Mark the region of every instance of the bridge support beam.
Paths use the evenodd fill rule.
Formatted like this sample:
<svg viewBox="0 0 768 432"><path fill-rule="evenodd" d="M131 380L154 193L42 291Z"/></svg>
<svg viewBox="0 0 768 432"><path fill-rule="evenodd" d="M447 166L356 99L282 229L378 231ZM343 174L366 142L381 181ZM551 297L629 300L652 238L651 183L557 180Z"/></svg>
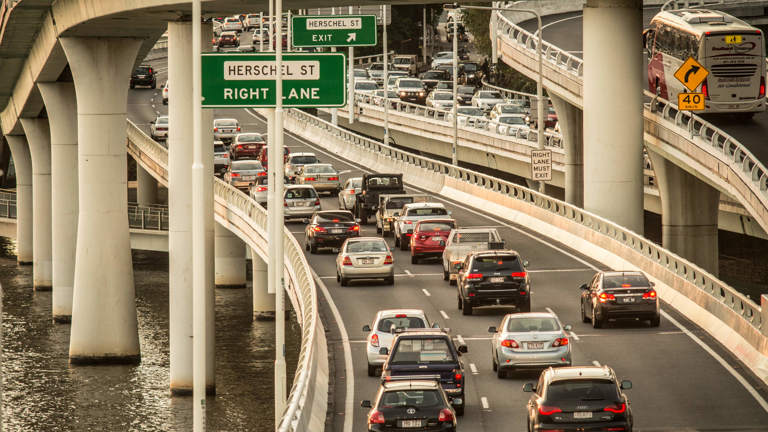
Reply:
<svg viewBox="0 0 768 432"><path fill-rule="evenodd" d="M149 206L158 203L158 184L152 175L139 165L137 163L137 202L139 206Z"/></svg>
<svg viewBox="0 0 768 432"><path fill-rule="evenodd" d="M218 288L244 288L246 285L246 247L244 241L220 224L215 223L215 286Z"/></svg>
<svg viewBox="0 0 768 432"><path fill-rule="evenodd" d="M70 322L72 313L72 300L74 280L79 198L78 191L77 109L75 88L73 82L55 82L53 83L39 83L38 87L43 98L49 118L51 146L51 173L52 251L53 275L52 312L54 322Z"/></svg>
<svg viewBox="0 0 768 432"><path fill-rule="evenodd" d="M584 153L583 130L583 111L565 100L551 93L550 98L557 113L559 123L564 145L565 155L565 202L582 208L584 204Z"/></svg>
<svg viewBox="0 0 768 432"><path fill-rule="evenodd" d="M139 363L140 356L134 282L127 213L127 155L125 150L128 82L142 40L129 38L96 38L64 37L60 40L72 71L77 98L78 122L78 158L79 208L69 357L72 364L115 363Z"/></svg>
<svg viewBox="0 0 768 432"><path fill-rule="evenodd" d="M250 254L252 263L252 280L253 316L255 320L275 320L275 294L268 294L268 267L266 262L252 250Z"/></svg>
<svg viewBox="0 0 768 432"><path fill-rule="evenodd" d="M32 169L30 151L25 136L21 135L7 135L6 139L11 150L16 173L17 205L17 262L21 265L31 264L33 260L33 218L32 203L33 199L32 182Z"/></svg>
<svg viewBox="0 0 768 432"><path fill-rule="evenodd" d="M52 261L51 202L51 137L48 120L43 118L22 118L21 123L26 135L30 150L32 166L33 212L33 285L36 290L47 291L51 290L53 284Z"/></svg>
<svg viewBox="0 0 768 432"><path fill-rule="evenodd" d="M719 273L718 242L718 220L720 196L719 191L656 153L648 151L652 163L660 194L662 209L662 246L701 267L716 277Z"/></svg>
<svg viewBox="0 0 768 432"><path fill-rule="evenodd" d="M191 395L193 388L193 331L192 288L193 266L192 243L192 203L193 193L205 193L206 207L211 212L206 217L206 247L214 248L213 195L212 180L208 180L203 191L192 191L192 170L193 154L189 144L193 142L192 79L192 26L190 22L170 22L168 26L168 77L174 88L174 97L169 100L169 123L174 125L174 133L169 135L168 141L169 155L168 169L169 179L169 228L170 364L170 390L173 395ZM206 314L207 327L206 332L206 388L209 393L215 392L214 359L215 334L214 319L214 269L213 254L206 264L206 291L208 307ZM202 110L202 142L213 143L212 128L212 110ZM207 153L203 155L207 179L213 179L213 146L205 146ZM204 26L202 37L203 50L210 46L211 26Z"/></svg>
<svg viewBox="0 0 768 432"><path fill-rule="evenodd" d="M587 0L584 7L583 30L584 70L583 78L584 132L584 208L642 235L644 220L643 201L644 197L642 156L643 142L643 132L642 93L638 87L643 81L643 64L641 40L636 36L642 32L642 0Z"/></svg>

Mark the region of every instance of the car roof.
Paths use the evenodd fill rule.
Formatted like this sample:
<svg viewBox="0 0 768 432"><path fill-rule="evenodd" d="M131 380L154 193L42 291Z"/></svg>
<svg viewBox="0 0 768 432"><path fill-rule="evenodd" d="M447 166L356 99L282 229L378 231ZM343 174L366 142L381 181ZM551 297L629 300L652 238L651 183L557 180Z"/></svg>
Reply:
<svg viewBox="0 0 768 432"><path fill-rule="evenodd" d="M403 337L418 337L422 336L439 337L446 337L450 339L450 337L446 331L440 329L422 328L409 328L397 334L396 333L396 338Z"/></svg>
<svg viewBox="0 0 768 432"><path fill-rule="evenodd" d="M225 31L221 33L221 36L236 36L236 32L232 31Z"/></svg>
<svg viewBox="0 0 768 432"><path fill-rule="evenodd" d="M310 167L328 166L332 167L332 164L328 163L312 163L310 164L305 164L304 166L305 168Z"/></svg>
<svg viewBox="0 0 768 432"><path fill-rule="evenodd" d="M369 241L381 241L386 243L384 238L380 237L370 236L366 236L368 237L351 237L347 239L348 242Z"/></svg>
<svg viewBox="0 0 768 432"><path fill-rule="evenodd" d="M398 314L415 315L425 316L426 315L424 311L420 309L384 309L386 310L381 310L377 312L377 318L388 317L393 316Z"/></svg>
<svg viewBox="0 0 768 432"><path fill-rule="evenodd" d="M215 120L214 118L214 123L222 121L231 121L238 122L238 120L234 118L216 118Z"/></svg>
<svg viewBox="0 0 768 432"><path fill-rule="evenodd" d="M382 387L384 391L413 390L439 390L439 383L435 380L426 380L420 379L418 380L405 380L387 381L382 383Z"/></svg>
<svg viewBox="0 0 768 432"><path fill-rule="evenodd" d="M520 256L519 252L512 250L500 249L498 250L482 250L474 251L470 252L471 255L476 256L488 256L509 255Z"/></svg>
<svg viewBox="0 0 768 432"><path fill-rule="evenodd" d="M645 276L644 272L638 271L604 271L606 272L602 272L604 276L612 276L631 275L640 275Z"/></svg>
<svg viewBox="0 0 768 432"><path fill-rule="evenodd" d="M549 376L549 381L554 381L580 379L613 379L613 372L608 366L604 365L602 366L586 366L566 367L550 368L545 371Z"/></svg>
<svg viewBox="0 0 768 432"><path fill-rule="evenodd" d="M419 202L417 203L408 203L404 204L404 207L411 208L445 208L443 204L442 203L428 202Z"/></svg>
<svg viewBox="0 0 768 432"><path fill-rule="evenodd" d="M309 152L300 152L296 153L291 153L290 155L291 157L300 156L316 156L315 153Z"/></svg>
<svg viewBox="0 0 768 432"><path fill-rule="evenodd" d="M332 210L320 210L315 212L315 214L326 214L333 213L337 214L341 212L352 214L351 211L347 210L339 209L336 209Z"/></svg>
<svg viewBox="0 0 768 432"><path fill-rule="evenodd" d="M305 189L314 189L314 186L310 185L299 185L291 184L287 184L284 186L285 190L294 189L304 188Z"/></svg>

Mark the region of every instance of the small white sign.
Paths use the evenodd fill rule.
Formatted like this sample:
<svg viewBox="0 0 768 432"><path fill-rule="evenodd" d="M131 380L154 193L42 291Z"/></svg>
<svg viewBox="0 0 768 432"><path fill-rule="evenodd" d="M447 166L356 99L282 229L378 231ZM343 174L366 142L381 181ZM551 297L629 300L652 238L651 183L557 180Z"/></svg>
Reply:
<svg viewBox="0 0 768 432"><path fill-rule="evenodd" d="M307 30L341 30L362 29L362 19L358 17L352 17L350 18L313 18L306 21Z"/></svg>
<svg viewBox="0 0 768 432"><path fill-rule="evenodd" d="M549 150L531 150L531 166L532 180L539 181L552 181L552 152Z"/></svg>
<svg viewBox="0 0 768 432"><path fill-rule="evenodd" d="M278 75L275 61L224 61L224 79L236 81L241 80L276 80ZM285 80L319 80L320 76L320 61L284 61L282 65L282 78Z"/></svg>

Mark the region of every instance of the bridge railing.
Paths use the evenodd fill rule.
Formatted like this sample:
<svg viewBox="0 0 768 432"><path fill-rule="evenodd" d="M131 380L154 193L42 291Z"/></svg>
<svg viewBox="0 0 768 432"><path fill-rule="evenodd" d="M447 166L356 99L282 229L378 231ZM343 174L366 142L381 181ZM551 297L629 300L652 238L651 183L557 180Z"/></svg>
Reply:
<svg viewBox="0 0 768 432"><path fill-rule="evenodd" d="M383 54L377 54L365 56L355 57L354 60L354 66L362 66L378 62L383 62L384 55ZM395 51L390 51L388 54L390 60L394 54L395 56Z"/></svg>
<svg viewBox="0 0 768 432"><path fill-rule="evenodd" d="M661 6L661 10L664 11L688 8L705 8L716 7L726 5L732 6L735 4L747 6L751 4L764 5L766 0L669 0Z"/></svg>

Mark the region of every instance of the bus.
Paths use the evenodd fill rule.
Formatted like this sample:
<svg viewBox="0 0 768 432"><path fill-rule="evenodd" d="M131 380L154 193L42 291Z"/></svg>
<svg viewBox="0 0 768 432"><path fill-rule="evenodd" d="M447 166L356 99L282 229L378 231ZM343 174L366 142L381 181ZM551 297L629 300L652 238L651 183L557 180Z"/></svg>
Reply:
<svg viewBox="0 0 768 432"><path fill-rule="evenodd" d="M744 118L751 118L755 113L766 111L766 53L762 31L743 21L723 12L701 9L682 9L660 12L651 21L650 26L643 32L643 39L648 55L647 75L649 90L677 104L678 94L688 90L673 76L679 67L690 57L699 62L709 73L696 90L704 95L705 113L720 113L735 114Z"/></svg>

